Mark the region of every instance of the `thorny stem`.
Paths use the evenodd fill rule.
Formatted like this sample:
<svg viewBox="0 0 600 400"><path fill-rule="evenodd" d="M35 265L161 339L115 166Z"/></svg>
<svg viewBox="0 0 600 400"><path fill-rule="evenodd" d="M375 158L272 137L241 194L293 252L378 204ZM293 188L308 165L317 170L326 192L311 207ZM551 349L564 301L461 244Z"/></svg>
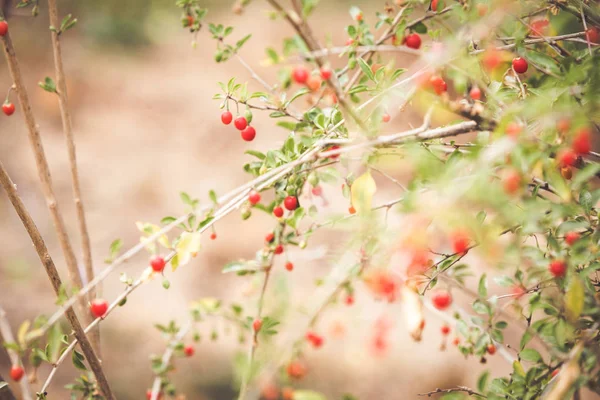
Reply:
<svg viewBox="0 0 600 400"><path fill-rule="evenodd" d="M65 136L68 153L72 183L73 199L76 206L79 232L81 237L81 242L86 279L87 283L94 278L94 273L91 250L90 238L87 225L81 191L79 175L77 163L76 148L72 125L71 117L68 105L67 87L63 64L61 46L58 29L53 29L51 33L53 51L56 77L56 84L63 129ZM57 0L48 0L48 6L50 25L57 28L60 26L57 4ZM100 343L99 330L95 330L90 333L90 340L96 352L100 355ZM95 289L91 289L88 295L88 300L91 301L96 297Z"/></svg>
<svg viewBox="0 0 600 400"><path fill-rule="evenodd" d="M55 265L49 253L45 243L38 229L18 194L15 186L5 169L0 161L0 183L7 193L10 200L15 210L19 216L33 243L39 258L45 268L50 281L57 296L59 296L62 286L62 282ZM96 378L100 390L108 400L114 400L112 392L99 360L85 333L77 316L72 308L68 308L65 312L67 318L73 329L75 336L79 342L82 350L89 365Z"/></svg>

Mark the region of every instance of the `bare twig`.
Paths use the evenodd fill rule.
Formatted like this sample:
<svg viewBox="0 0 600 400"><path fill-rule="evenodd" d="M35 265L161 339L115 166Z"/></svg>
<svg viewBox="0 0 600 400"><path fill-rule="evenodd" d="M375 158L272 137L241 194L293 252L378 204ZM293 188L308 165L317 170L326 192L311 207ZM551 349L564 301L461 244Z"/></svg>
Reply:
<svg viewBox="0 0 600 400"><path fill-rule="evenodd" d="M458 386L454 388L445 389L437 388L436 390L425 393L418 394L418 396L426 396L430 397L435 394L446 393L459 392L463 392L473 396L475 396L483 398L487 398L488 397L475 391L465 386Z"/></svg>
<svg viewBox="0 0 600 400"><path fill-rule="evenodd" d="M52 44L54 56L57 92L62 122L68 153L72 183L73 199L76 206L79 232L81 237L81 242L86 278L86 282L91 281L94 277L90 240L81 193L80 181L77 163L75 141L72 126L71 116L68 105L67 87L63 64L61 45L59 36L60 32L58 29L60 25L56 0L48 0L48 6L50 25L56 28L51 31ZM99 330L95 330L90 333L90 341L100 356ZM88 300L91 301L97 296L94 288L88 294Z"/></svg>
<svg viewBox="0 0 600 400"><path fill-rule="evenodd" d="M2 338L4 343L14 343L15 341L10 325L7 319L5 310L0 306L0 335ZM30 387L29 377L25 374L22 378L19 383L23 400L29 400L33 399L32 395L32 391ZM11 362L11 365L16 366L21 366L22 364L20 357L17 351L16 351L7 347L7 351Z"/></svg>
<svg viewBox="0 0 600 400"><path fill-rule="evenodd" d="M0 183L7 193L12 204L20 218L32 241L38 255L45 269L57 296L61 293L62 282L55 265L50 255L42 237L34 222L19 196L15 186L5 169L0 161ZM102 368L101 364L82 327L80 322L72 308L66 309L66 316L73 329L75 336L79 342L82 350L89 365L96 378L98 384L101 391L108 400L113 400L114 398L107 379Z"/></svg>

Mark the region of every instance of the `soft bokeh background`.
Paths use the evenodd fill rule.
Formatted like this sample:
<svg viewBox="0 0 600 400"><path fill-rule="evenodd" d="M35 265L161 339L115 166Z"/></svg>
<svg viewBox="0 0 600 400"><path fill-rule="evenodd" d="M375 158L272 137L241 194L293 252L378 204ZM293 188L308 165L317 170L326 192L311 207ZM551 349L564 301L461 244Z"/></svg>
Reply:
<svg viewBox="0 0 600 400"><path fill-rule="evenodd" d="M190 47L192 36L180 26L180 12L171 1L105 0L97 2L60 2L61 13L72 12L79 20L77 27L62 37L82 185L96 268L102 268L109 244L116 238L123 238L127 249L140 240L135 221L158 222L163 216L183 213L179 192L185 191L206 201L209 188L222 194L248 180L241 167L251 157L243 154L248 147L263 150L281 145L287 133L255 113L258 136L251 146L240 140L237 131L220 123L218 103L211 98L218 90L217 81L226 81L233 76L249 81L253 89L262 90L235 60L219 65L212 60L215 44L204 29L199 35L197 49ZM348 391L361 399L417 398L416 393L462 384L473 385L482 368L491 368L493 376L508 372L510 366L497 355L483 367L476 359L465 361L453 347L441 352L440 318L429 313L423 341L415 344L402 325L399 306L373 302L360 286L355 306L334 305L319 323L328 343L319 351L308 351L309 376L298 385L322 391L333 399ZM141 399L153 380L148 354L162 354L165 342L153 325L175 320L182 324L187 318L187 305L193 300L207 296L242 303L253 313L257 282L251 278L220 274L223 264L238 257L252 258L272 220L261 215L244 222L234 213L217 225L218 240L205 240L202 253L190 264L168 275L172 287L165 291L157 279L147 284L130 297L126 306L112 314L102 325L103 362L119 399ZM36 82L54 74L47 15L44 2L39 17L31 18L20 12L9 19L14 42L27 83L53 175L55 189L74 244L79 246L66 153L56 97L39 89ZM14 331L24 319L54 312L54 295L27 236L4 193L0 197L0 303L7 311ZM236 353L246 351L247 344L238 345L235 332L229 335L223 323L202 326L205 339L214 327L221 335L217 341L202 340L193 359L177 359L173 380L189 399L232 399L235 394L231 364ZM40 189L20 109L12 118L0 117L0 155L44 236L58 265L64 264ZM297 264L293 274L277 267L270 302L290 301L293 308L313 300L314 279L328 275L331 261L340 260L344 235L320 233L305 252L291 250L287 255ZM275 67L261 67L266 45L280 49L282 38L292 33L287 25L267 19L268 5L256 0L241 17L230 12L230 0L203 1L210 10L207 21L235 26L234 39L252 32L253 37L240 54L269 81L275 80ZM321 40L330 33L334 43L345 43L344 26L351 21L347 10L351 4L362 6L368 20L383 2L323 0L318 13L310 20ZM382 317L393 321L388 353L375 356L371 347L375 321ZM71 365L64 365L50 393L51 400L68 398L62 387L78 374ZM329 205L317 204L326 214L348 208L337 186L324 188ZM421 122L417 111L400 114L387 129L396 131ZM101 296L112 300L123 288L116 273L105 282ZM378 177L380 202L398 197L397 188ZM146 265L145 253L119 269L135 277ZM0 63L0 93L11 85L5 62ZM5 376L9 365L6 354L0 351L0 367ZM397 66L408 67L413 60L405 55L398 55ZM287 336L298 337L304 333L282 329ZM38 374L43 381L50 369L44 366ZM388 170L400 178L401 171Z"/></svg>

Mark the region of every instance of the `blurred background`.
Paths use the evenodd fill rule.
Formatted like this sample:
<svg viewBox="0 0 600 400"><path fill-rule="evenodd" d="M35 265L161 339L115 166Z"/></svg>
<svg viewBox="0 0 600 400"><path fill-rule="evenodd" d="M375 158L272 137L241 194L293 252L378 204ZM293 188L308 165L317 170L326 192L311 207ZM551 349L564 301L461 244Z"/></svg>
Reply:
<svg viewBox="0 0 600 400"><path fill-rule="evenodd" d="M184 210L178 194L182 191L206 201L209 188L221 194L249 180L241 166L252 159L243 152L249 148L264 150L280 146L288 132L273 125L265 116L255 113L256 140L250 145L240 140L237 131L220 123L218 103L211 98L219 89L217 83L235 76L254 90L262 90L235 60L219 65L212 60L216 44L204 30L199 33L195 50L190 44L193 39L188 30L181 28L181 13L172 0L106 0L94 2L63 1L59 4L62 15L72 13L79 21L76 28L61 36L81 179L96 268L101 269L111 241L121 237L128 249L140 240L135 221L158 223L165 215L180 215ZM324 348L307 352L308 376L298 385L323 392L333 400L348 392L360 399L410 399L441 386L474 385L479 373L488 367L495 377L512 369L498 354L483 365L476 359L465 360L451 344L442 352L441 318L429 313L422 342L413 342L401 321L399 305L377 302L360 286L352 308L340 303L327 310L318 326L327 339ZM216 226L217 241L204 240L202 253L188 265L169 275L170 290L163 289L159 280L150 281L129 298L126 306L115 311L102 325L103 362L118 399L142 399L153 378L148 355L163 353L165 342L153 324L175 320L182 325L187 319L189 302L206 297L245 304L249 313L254 313L257 282L251 278L220 274L224 264L237 258L251 258L262 245L265 232L271 228L273 220L261 214L243 222L235 212ZM46 5L43 1L37 19L20 9L8 20L52 171L55 189L69 228L73 244L80 249L57 97L40 89L36 83L54 74ZM0 300L15 331L22 321L55 311L54 295L23 227L3 192L0 197ZM236 355L246 352L247 344L238 344L237 335L220 322L201 325L202 338L192 359L177 359L173 380L187 399L232 399L238 389L231 368ZM22 116L19 108L13 117L0 117L0 155L65 276L63 260L40 188ZM315 279L328 275L331 261L339 260L345 232L319 232L304 252L292 249L286 254L297 266L291 274L278 265L267 306L286 304L298 309L312 298ZM254 1L240 17L232 13L230 0L202 1L210 10L206 21L236 26L232 37L236 40L249 33L253 35L240 54L271 83L276 79L277 67L261 67L267 45L281 50L281 39L293 33L283 21L269 21L266 2ZM333 42L342 45L346 40L344 27L352 21L347 11L352 4L362 7L366 20L374 20L374 11L383 11L384 1L346 1L324 0L310 21L322 42L330 34ZM336 185L323 188L327 204L316 202L325 215L345 212L349 206ZM66 362L51 389L49 399L64 399L68 396L63 387L79 374ZM385 352L374 352L372 342L377 323L390 322L389 345ZM422 115L406 112L398 116L385 128L395 132L420 123ZM104 282L102 297L112 300L124 289L116 273ZM398 188L377 176L379 203L398 197ZM146 267L147 254L142 254L118 270L135 277ZM0 64L0 93L5 93L11 84L5 61ZM415 60L398 52L396 66L407 67ZM0 368L5 374L10 365L5 352L0 351ZM304 333L288 329L281 327L283 336L299 338ZM43 382L50 368L46 365L38 373ZM391 168L388 172L401 179L402 172ZM220 337L213 341L208 338L214 329Z"/></svg>

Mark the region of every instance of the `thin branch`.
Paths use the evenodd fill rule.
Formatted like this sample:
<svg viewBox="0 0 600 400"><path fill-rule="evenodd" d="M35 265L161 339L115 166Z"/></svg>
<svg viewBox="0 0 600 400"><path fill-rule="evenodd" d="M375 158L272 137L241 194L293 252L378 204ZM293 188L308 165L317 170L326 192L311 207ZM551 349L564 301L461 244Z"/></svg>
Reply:
<svg viewBox="0 0 600 400"><path fill-rule="evenodd" d="M143 284L146 280L143 276L134 282L120 295L112 302L103 316L97 318L83 330L87 334L97 328L100 322L107 318L110 313L115 309L135 290ZM69 356L79 341L75 338L62 353L57 362L53 364L53 368L47 378L40 392L45 392L52 381L59 367Z"/></svg>
<svg viewBox="0 0 600 400"><path fill-rule="evenodd" d="M243 400L246 395L254 361L257 347L258 347L258 331L254 331L253 337L248 353L247 367L245 369L238 397L238 400ZM255 319L261 320L262 316L262 311L264 306L264 302L266 290L270 278L271 266L269 266L265 271L264 279L259 298L258 303L257 311Z"/></svg>
<svg viewBox="0 0 600 400"><path fill-rule="evenodd" d="M45 269L57 296L59 295L62 287L62 282L55 265L49 253L45 243L38 229L18 194L15 186L5 169L0 161L0 183L7 193L12 204L20 218L32 241L38 255ZM95 376L101 392L103 393L107 400L113 400L114 398L107 379L105 375L100 362L84 331L78 318L73 308L66 309L66 316L73 329L75 336L79 342L86 359L91 369Z"/></svg>
<svg viewBox="0 0 600 400"><path fill-rule="evenodd" d="M469 395L475 396L483 398L487 398L488 397L475 391L465 386L458 386L454 388L445 389L437 388L436 390L425 393L421 393L417 395L420 396L426 396L430 397L435 394L446 393L459 392L463 392L468 394Z"/></svg>
<svg viewBox="0 0 600 400"><path fill-rule="evenodd" d="M67 230L55 196L49 166L44 150L41 138L31 107L29 99L22 76L17 58L9 32L1 38L4 52L9 68L10 74L15 86L21 108L23 112L28 131L28 136L35 158L38 174L42 189L58 238L67 265L70 281L73 288L77 290L82 287L82 281L78 267L76 258L68 236ZM84 321L92 320L83 297L79 302L79 306L81 310Z"/></svg>
<svg viewBox="0 0 600 400"><path fill-rule="evenodd" d="M2 338L4 343L16 343L9 323L7 319L5 310L0 305L0 335ZM30 387L29 377L25 373L19 383L23 400L33 400L32 391ZM7 352L11 361L11 365L16 366L22 366L23 364L17 351L7 348Z"/></svg>
<svg viewBox="0 0 600 400"><path fill-rule="evenodd" d="M81 243L87 283L94 278L94 273L89 232L87 225L81 191L79 175L77 164L76 149L70 113L68 105L67 87L63 64L61 46L58 29L60 25L60 21L58 15L57 0L48 0L48 8L50 25L56 28L51 30L51 34L55 68L57 93L59 101L59 105L68 154L70 167L73 195L73 199L76 206L79 233L81 237ZM90 333L90 340L96 352L100 355L99 330L95 330ZM88 300L91 301L97 296L94 288L88 293Z"/></svg>
<svg viewBox="0 0 600 400"><path fill-rule="evenodd" d="M161 361L161 366L167 366L170 362L175 350L177 344L182 341L186 334L191 330L192 326L192 322L190 320L185 326L181 328L175 337L168 343L167 348L163 354ZM156 376L154 380L153 385L151 391L151 396L150 400L158 400L160 392L161 386L161 376Z"/></svg>

